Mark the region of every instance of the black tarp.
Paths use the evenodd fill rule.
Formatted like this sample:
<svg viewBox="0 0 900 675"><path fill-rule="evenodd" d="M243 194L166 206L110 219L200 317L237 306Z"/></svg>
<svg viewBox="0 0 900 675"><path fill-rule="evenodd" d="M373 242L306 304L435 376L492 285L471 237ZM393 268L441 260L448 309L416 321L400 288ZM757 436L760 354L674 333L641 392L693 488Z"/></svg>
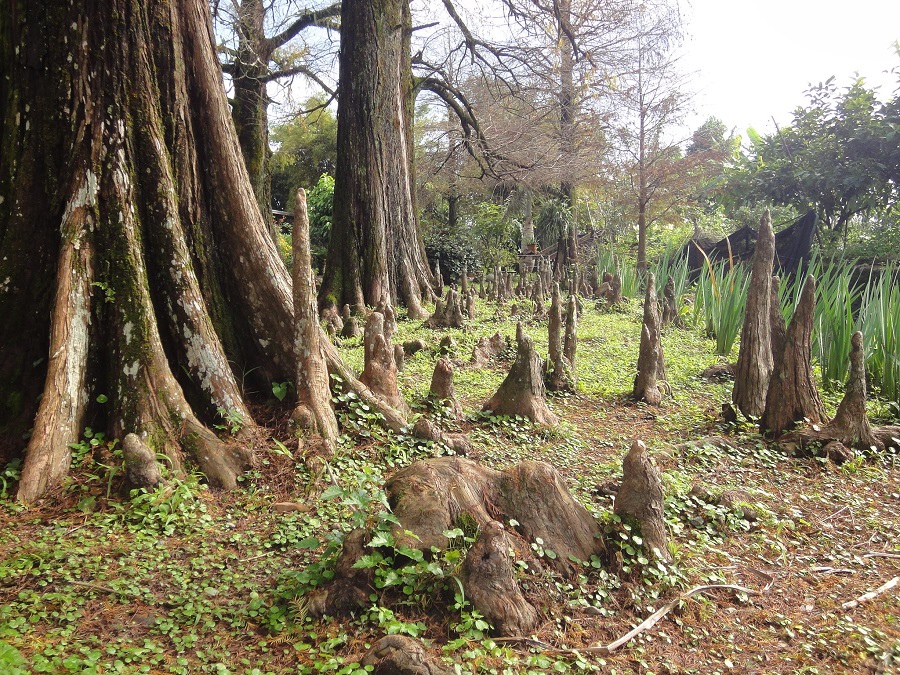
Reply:
<svg viewBox="0 0 900 675"><path fill-rule="evenodd" d="M815 212L811 210L795 222L775 234L776 259L775 266L784 274L793 274L805 267L810 255L810 250L816 227L817 219ZM731 259L737 261L748 260L753 256L758 231L746 226L715 243L696 238L688 242L683 250L688 259L691 269L696 270L706 264L701 249L712 262Z"/></svg>

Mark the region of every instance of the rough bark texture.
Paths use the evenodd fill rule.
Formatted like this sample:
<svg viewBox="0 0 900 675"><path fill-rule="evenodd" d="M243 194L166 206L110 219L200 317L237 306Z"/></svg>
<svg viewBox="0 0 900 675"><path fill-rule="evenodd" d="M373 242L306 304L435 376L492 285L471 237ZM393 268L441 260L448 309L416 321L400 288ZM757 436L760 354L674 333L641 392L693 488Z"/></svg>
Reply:
<svg viewBox="0 0 900 675"><path fill-rule="evenodd" d="M866 412L866 386L865 357L862 332L857 332L852 335L850 357L850 370L844 396L833 419L828 427L841 434L835 437L852 448L884 450L883 445L873 434Z"/></svg>
<svg viewBox="0 0 900 675"><path fill-rule="evenodd" d="M295 384L298 400L292 418L300 431L314 447L329 456L333 453L339 433L337 421L332 408L328 371L320 343L320 334L310 247L309 224L305 191L300 187L296 195L292 233L294 321L294 348L297 358Z"/></svg>
<svg viewBox="0 0 900 675"><path fill-rule="evenodd" d="M538 623L538 614L534 607L527 601L517 583L510 554L511 544L503 525L495 520L491 520L483 525L475 543L469 551L462 567L461 576L465 595L492 626L496 634L502 636L520 636L530 634Z"/></svg>
<svg viewBox="0 0 900 675"><path fill-rule="evenodd" d="M361 666L372 668L371 672L375 675L453 675L456 671L452 668L441 663L427 653L420 642L410 637L396 634L386 636L377 641L361 660Z"/></svg>
<svg viewBox="0 0 900 675"><path fill-rule="evenodd" d="M499 415L522 416L542 425L555 425L559 420L549 409L546 404L543 377L543 362L534 348L531 338L525 335L521 323L517 327L517 357L510 371L498 390L490 400L484 404L483 409Z"/></svg>
<svg viewBox="0 0 900 675"><path fill-rule="evenodd" d="M665 375L662 346L659 329L660 322L659 311L655 290L655 279L653 274L649 273L647 277L647 283L644 307L644 313L636 376L633 391L633 397L637 400L642 401L655 406L660 404L662 397L658 382L665 379Z"/></svg>
<svg viewBox="0 0 900 675"><path fill-rule="evenodd" d="M269 54L260 54L265 41L265 8L263 0L243 0L236 6L237 18L238 54L232 74L233 91L232 100L232 116L241 150L256 200L266 222L271 221L271 180L269 163L271 152L269 145L267 108L269 100L266 90Z"/></svg>
<svg viewBox="0 0 900 675"><path fill-rule="evenodd" d="M825 411L817 390L811 362L811 338L815 309L815 280L812 275L808 275L798 304L787 330L784 350L772 375L767 393L764 411L760 423L761 429L774 436L778 436L800 421L807 420L813 424L823 424L826 418Z"/></svg>
<svg viewBox="0 0 900 675"><path fill-rule="evenodd" d="M778 362L783 352L786 336L786 323L781 308L779 292L780 288L780 278L774 275L772 279L770 303L770 339L773 362L773 372Z"/></svg>
<svg viewBox="0 0 900 675"><path fill-rule="evenodd" d="M339 69L342 102L338 109L337 164L332 232L319 300L320 306L349 304L357 309L366 304L374 306L386 293L393 303L404 303L413 319L426 318L420 299L431 290L432 277L418 230L415 203L415 183L413 174L412 87L410 46L411 26L409 3L404 0L347 0L342 3Z"/></svg>
<svg viewBox="0 0 900 675"><path fill-rule="evenodd" d="M574 389L574 379L570 364L564 356L562 330L563 332L563 310L559 283L555 283L553 287L549 312L548 329L548 352L549 370L546 377L546 387L552 391L570 391Z"/></svg>
<svg viewBox="0 0 900 675"><path fill-rule="evenodd" d="M162 484L163 480L155 454L136 434L131 433L125 436L122 444L123 454L126 469L125 474L125 487L129 490L142 488L152 490Z"/></svg>
<svg viewBox="0 0 900 675"><path fill-rule="evenodd" d="M660 472L651 459L643 442L636 440L623 461L623 482L617 493L614 505L614 511L617 515L632 518L638 522L647 550L654 553L665 560L672 560L668 548L668 538L664 518L663 508L664 502Z"/></svg>
<svg viewBox="0 0 900 675"><path fill-rule="evenodd" d="M473 349L471 360L472 365L476 367L481 367L485 366L495 359L506 350L508 345L505 337L497 332L489 338L482 337L478 341Z"/></svg>
<svg viewBox="0 0 900 675"><path fill-rule="evenodd" d="M810 446L824 447L827 456L840 460L851 458L853 450L884 452L885 444L877 430L873 430L866 413L866 395L865 356L863 348L863 334L857 331L852 338L850 357L850 373L844 396L839 406L834 419L821 429L803 429L783 436L778 440L782 445L799 444L799 450L806 452ZM830 445L836 441L841 447Z"/></svg>
<svg viewBox="0 0 900 675"><path fill-rule="evenodd" d="M768 210L761 219L753 260L744 318L740 339L740 349L735 371L735 381L732 394L732 401L747 418L756 419L762 415L766 405L766 396L774 365L771 338L771 326L772 274L775 252L775 241Z"/></svg>
<svg viewBox="0 0 900 675"><path fill-rule="evenodd" d="M425 324L428 328L461 328L465 325L464 320L462 302L459 294L454 287L448 287L446 297L443 302L437 301L435 311Z"/></svg>
<svg viewBox="0 0 900 675"><path fill-rule="evenodd" d="M429 393L429 397L444 406L449 408L453 417L458 419L462 417L462 407L455 394L455 390L453 382L453 368L452 363L447 356L442 356L437 360L431 381Z"/></svg>
<svg viewBox="0 0 900 675"><path fill-rule="evenodd" d="M571 369L572 378L574 385L575 373L575 360L577 345L577 325L579 312L576 298L573 294L569 299L567 306L563 350L563 356L568 362Z"/></svg>
<svg viewBox="0 0 900 675"><path fill-rule="evenodd" d="M359 379L366 386L377 396L402 413L406 411L406 405L399 391L397 380L397 370L393 347L390 341L392 332L387 329L385 318L380 312L371 312L366 320L364 338L364 353L365 363L364 370Z"/></svg>
<svg viewBox="0 0 900 675"><path fill-rule="evenodd" d="M341 312L341 316L343 323L343 327L340 334L342 338L355 338L360 336L363 332L355 315L353 314L349 305L345 304Z"/></svg>
<svg viewBox="0 0 900 675"><path fill-rule="evenodd" d="M524 462L501 472L483 466L470 460L453 457L442 457L415 463L397 472L385 485L389 503L400 524L395 527L395 540L414 548L429 550L432 545L442 550L450 544L442 532L457 526L461 518L468 518L482 527L493 521L518 520L517 532L531 542L540 537L546 548L558 554L553 563L557 570L568 574L575 569L570 557L584 561L604 551L598 523L584 507L571 496L558 472L548 464L540 462ZM416 536L405 535L407 530Z"/></svg>
<svg viewBox="0 0 900 675"><path fill-rule="evenodd" d="M334 570L334 581L309 593L307 597L309 601L308 610L310 615L319 617L325 615L336 616L349 614L369 605L369 595L373 590L374 572L372 568L357 568L353 566L368 552L366 545L370 534L364 529L356 529L346 536Z"/></svg>
<svg viewBox="0 0 900 675"><path fill-rule="evenodd" d="M670 275L664 288L661 317L661 322L662 326L666 326L674 322L678 315L675 293L674 279Z"/></svg>
<svg viewBox="0 0 900 675"><path fill-rule="evenodd" d="M18 497L31 502L62 477L69 465L69 444L77 441L87 402L106 394L110 436L121 437L131 430L144 434L154 452L165 452L176 468L185 454L193 459L214 486L231 487L252 458L249 452L222 444L204 425L220 409L253 424L230 364L254 362L262 379L285 374L292 368L289 286L285 271L270 274L278 256L255 202L237 144L214 51L207 3L199 2L113 0L109 2L48 7L17 1L6 7L0 29L5 69L0 117L0 278L8 280L0 290L3 345L17 345L0 353L0 387L5 405L0 422L1 446L21 452L21 433L34 423ZM264 314L262 298L280 308ZM12 391L25 394L9 403ZM43 386L40 409L34 404Z"/></svg>

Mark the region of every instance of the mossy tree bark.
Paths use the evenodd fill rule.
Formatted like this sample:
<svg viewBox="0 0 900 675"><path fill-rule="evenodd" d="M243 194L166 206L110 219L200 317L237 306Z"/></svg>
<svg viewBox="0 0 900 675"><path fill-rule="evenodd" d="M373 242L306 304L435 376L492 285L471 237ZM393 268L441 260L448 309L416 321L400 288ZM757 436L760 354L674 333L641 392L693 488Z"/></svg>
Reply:
<svg viewBox="0 0 900 675"><path fill-rule="evenodd" d="M114 0L49 7L20 0L6 0L0 8L0 55L6 76L0 86L0 279L7 279L0 291L3 343L17 346L0 351L0 390L22 392L16 406L6 406L0 418L2 445L17 454L22 451L21 433L32 424L18 497L30 503L61 479L70 464L68 445L78 439L89 402L104 393L108 431L116 438L135 431L156 451L168 455L176 467L187 455L214 486L231 487L253 459L249 450L222 442L206 426L220 410L253 423L232 365L241 370L257 367L258 377L287 379L294 367L290 281L257 207L232 125L214 47L208 4L202 0Z"/></svg>
<svg viewBox="0 0 900 675"><path fill-rule="evenodd" d="M341 97L338 112L337 162L332 232L319 300L320 308L348 304L357 308L378 303L385 296L408 307L410 318L421 319L427 315L421 306L422 295L430 295L433 280L417 225L413 165L412 106L413 102L410 49L411 20L408 0L345 0L342 5L340 64Z"/></svg>

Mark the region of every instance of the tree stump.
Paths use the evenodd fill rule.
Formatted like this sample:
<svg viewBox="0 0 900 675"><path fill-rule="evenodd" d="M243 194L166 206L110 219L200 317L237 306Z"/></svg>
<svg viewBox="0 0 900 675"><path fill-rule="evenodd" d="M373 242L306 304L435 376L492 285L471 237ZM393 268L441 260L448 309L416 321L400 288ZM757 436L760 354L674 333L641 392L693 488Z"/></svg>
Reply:
<svg viewBox="0 0 900 675"><path fill-rule="evenodd" d="M805 419L811 423L820 425L827 419L817 389L811 363L811 338L815 309L815 293L816 283L813 275L808 275L796 310L787 329L784 349L770 380L760 426L763 431L778 437L796 423Z"/></svg>
<svg viewBox="0 0 900 675"><path fill-rule="evenodd" d="M468 298L469 294L468 271L467 263L463 263L460 279L460 294L462 298Z"/></svg>
<svg viewBox="0 0 900 675"><path fill-rule="evenodd" d="M663 511L663 492L660 472L651 459L643 442L636 439L623 462L623 482L617 493L614 504L614 513L620 516L624 516L637 520L647 550L667 561L671 561L671 556L668 550L668 540Z"/></svg>
<svg viewBox="0 0 900 675"><path fill-rule="evenodd" d="M410 357L422 350L427 349L427 344L420 337L415 339L409 340L402 343L402 348L403 348L405 357Z"/></svg>
<svg viewBox="0 0 900 675"><path fill-rule="evenodd" d="M443 302L439 300L436 304L435 311L425 324L428 328L445 328L449 327L458 328L464 327L463 309L459 294L453 287L448 287L446 296Z"/></svg>
<svg viewBox="0 0 900 675"><path fill-rule="evenodd" d="M309 233L309 224L305 191L301 187L296 194L292 232L294 332L295 372L294 382L297 395L297 405L290 417L298 429L323 455L332 456L339 433L337 421L332 407L330 385L327 366L320 340L320 333L317 318L316 287L312 268ZM334 315L340 321L335 310Z"/></svg>
<svg viewBox="0 0 900 675"><path fill-rule="evenodd" d="M455 390L453 382L453 367L450 359L446 356L442 356L437 360L431 381L429 393L429 397L435 401L450 409L452 416L457 419L462 418L463 414L462 407L455 395Z"/></svg>
<svg viewBox="0 0 900 675"><path fill-rule="evenodd" d="M465 595L492 626L498 636L521 636L530 634L538 624L538 612L525 598L516 580L510 553L511 543L502 524L492 519L482 526L479 536L467 555L462 567L461 577Z"/></svg>
<svg viewBox="0 0 900 675"><path fill-rule="evenodd" d="M498 332L497 332L489 338L482 337L478 341L473 349L471 360L472 364L477 367L482 367L486 365L501 354L507 349L507 339Z"/></svg>
<svg viewBox="0 0 900 675"><path fill-rule="evenodd" d="M402 344L393 344L394 359L395 363L398 373L403 371L405 367L405 351Z"/></svg>
<svg viewBox="0 0 900 675"><path fill-rule="evenodd" d="M801 450L805 451L813 445L822 447L825 454L840 463L852 457L852 450L883 452L886 445L876 430L872 429L866 413L866 397L865 356L863 346L863 333L857 332L852 336L850 356L850 373L844 396L838 408L835 418L821 429L804 429L782 436L778 442L782 444L798 443Z"/></svg>
<svg viewBox="0 0 900 675"><path fill-rule="evenodd" d="M471 450L471 445L466 435L462 433L445 433L433 422L422 415L413 425L412 434L415 438L442 444L452 451L455 455L464 456L468 455Z"/></svg>
<svg viewBox="0 0 900 675"><path fill-rule="evenodd" d="M364 351L365 365L364 370L359 379L371 392L402 413L406 412L407 408L406 404L399 392L397 380L397 370L393 348L387 335L385 317L378 311L371 313L366 321L364 335Z"/></svg>
<svg viewBox="0 0 900 675"><path fill-rule="evenodd" d="M438 353L441 355L446 355L451 356L455 354L457 349L457 345L451 334L447 334L442 337L438 346Z"/></svg>
<svg viewBox="0 0 900 675"><path fill-rule="evenodd" d="M674 322L678 316L677 304L676 303L674 279L669 275L664 288L661 317L661 325L666 326Z"/></svg>
<svg viewBox="0 0 900 675"><path fill-rule="evenodd" d="M356 338L363 334L357 319L351 311L349 304L345 304L342 310L343 328L340 334L342 338Z"/></svg>
<svg viewBox="0 0 900 675"><path fill-rule="evenodd" d="M610 290L607 297L608 304L614 306L622 303L623 299L621 290L622 284L620 275L618 273L613 275L610 284Z"/></svg>
<svg viewBox="0 0 900 675"><path fill-rule="evenodd" d="M775 241L768 209L761 219L753 260L743 324L740 337L740 350L735 369L735 381L732 393L732 401L747 419L757 419L762 415L766 405L766 397L774 366L771 338L772 316L771 310L772 290L772 274L775 252Z"/></svg>
<svg viewBox="0 0 900 675"><path fill-rule="evenodd" d="M577 345L577 325L579 313L576 296L570 296L567 306L563 347L563 356L568 362L571 369L571 373L574 385L575 375L575 360Z"/></svg>
<svg viewBox="0 0 900 675"><path fill-rule="evenodd" d="M137 434L130 433L124 437L122 446L125 465L125 490L142 489L153 490L164 482L154 453L150 448Z"/></svg>
<svg viewBox="0 0 900 675"><path fill-rule="evenodd" d="M438 297L444 295L444 289L443 278L440 267L439 261L435 259L434 268L434 279L435 277L434 291Z"/></svg>
<svg viewBox="0 0 900 675"><path fill-rule="evenodd" d="M464 319L462 303L459 294L455 288L451 287L447 293L447 298L444 315L447 327L460 328L464 327Z"/></svg>
<svg viewBox="0 0 900 675"><path fill-rule="evenodd" d="M444 315L445 311L443 298L437 297L435 303L435 309L431 316L425 323L426 327L433 328L445 325L444 324Z"/></svg>
<svg viewBox="0 0 900 675"><path fill-rule="evenodd" d="M574 391L574 378L571 365L564 356L562 331L563 327L563 311L559 284L555 283L552 291L548 325L548 352L549 370L546 376L546 387L552 391Z"/></svg>
<svg viewBox="0 0 900 675"><path fill-rule="evenodd" d="M475 299L476 295L474 289L471 289L466 296L466 313L469 320L474 320L476 317L476 308Z"/></svg>
<svg viewBox="0 0 900 675"><path fill-rule="evenodd" d="M343 322L340 315L335 307L326 307L321 314L321 320L325 323L326 329L329 335L334 337L340 334L343 329Z"/></svg>
<svg viewBox="0 0 900 675"><path fill-rule="evenodd" d="M632 394L635 399L644 401L650 405L658 406L662 399L662 393L659 388L658 382L665 379L664 358L659 329L660 317L655 291L655 279L653 273L648 273L644 308L644 313L636 377Z"/></svg>
<svg viewBox="0 0 900 675"><path fill-rule="evenodd" d="M596 263L590 267L590 277L591 293L592 297L596 297L601 284L599 270Z"/></svg>
<svg viewBox="0 0 900 675"><path fill-rule="evenodd" d="M493 521L517 520L516 532L530 541L541 538L544 547L558 554L551 562L558 571L567 575L577 570L571 558L584 561L604 552L599 523L568 491L561 476L551 465L541 462L523 462L502 472L488 468L470 460L456 457L441 457L413 463L394 474L385 485L389 503L400 523L394 527L395 541L403 545L427 551L433 546L443 550L450 544L443 533L467 518L483 527Z"/></svg>
<svg viewBox="0 0 900 675"><path fill-rule="evenodd" d="M523 416L539 424L550 426L557 424L559 419L549 410L546 403L543 376L543 362L534 348L531 338L525 335L520 322L517 326L517 357L507 376L493 397L483 405L483 410L499 415Z"/></svg>
<svg viewBox="0 0 900 675"><path fill-rule="evenodd" d="M355 568L355 564L368 553L366 545L369 539L368 531L360 528L353 531L346 536L335 567L333 581L308 593L308 611L311 616L318 617L326 615L333 616L346 615L369 605L369 595L372 591L374 578L373 568Z"/></svg>
<svg viewBox="0 0 900 675"><path fill-rule="evenodd" d="M451 667L445 665L427 653L420 642L410 637L393 633L378 640L362 659L361 665L367 668L373 668L370 672L374 675L453 675L456 671Z"/></svg>

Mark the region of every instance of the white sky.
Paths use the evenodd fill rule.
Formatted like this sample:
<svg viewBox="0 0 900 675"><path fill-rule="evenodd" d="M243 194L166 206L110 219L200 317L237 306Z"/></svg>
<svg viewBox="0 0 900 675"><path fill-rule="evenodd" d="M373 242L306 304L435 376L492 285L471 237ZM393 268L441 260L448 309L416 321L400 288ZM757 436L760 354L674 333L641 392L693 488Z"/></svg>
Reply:
<svg viewBox="0 0 900 675"><path fill-rule="evenodd" d="M810 83L818 83L834 75L839 88L848 85L855 73L865 77L869 85L881 84L880 99L891 97L898 84L898 76L884 73L900 65L900 60L891 45L900 39L900 0L855 0L849 3L830 0L756 0L752 2L733 0L687 0L686 19L688 33L682 65L687 71L694 71L695 114L688 123L693 130L709 116L715 116L746 139L746 127L752 126L761 132L774 131L772 116L781 124L788 123L795 108L805 103L804 92Z"/></svg>

